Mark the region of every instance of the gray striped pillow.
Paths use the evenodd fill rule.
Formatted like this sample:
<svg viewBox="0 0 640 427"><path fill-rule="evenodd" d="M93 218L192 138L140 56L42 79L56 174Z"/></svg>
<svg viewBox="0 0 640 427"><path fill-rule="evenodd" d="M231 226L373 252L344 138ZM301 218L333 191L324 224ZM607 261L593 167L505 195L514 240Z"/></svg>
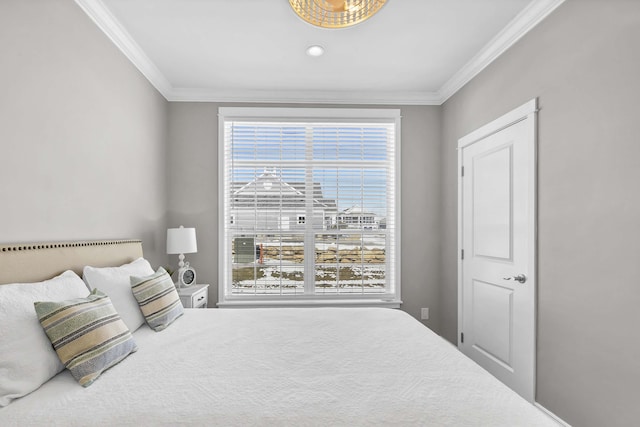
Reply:
<svg viewBox="0 0 640 427"><path fill-rule="evenodd" d="M87 387L106 370L123 360L131 353L137 351L137 346L130 332L114 308L109 297L99 291L95 288L88 297L56 302L35 302L34 305L38 318L61 361L74 377L82 386Z"/></svg>
<svg viewBox="0 0 640 427"><path fill-rule="evenodd" d="M130 279L133 293L149 326L156 331L160 331L166 328L185 312L172 280L166 271L160 266L155 274L144 277L139 277L131 276Z"/></svg>

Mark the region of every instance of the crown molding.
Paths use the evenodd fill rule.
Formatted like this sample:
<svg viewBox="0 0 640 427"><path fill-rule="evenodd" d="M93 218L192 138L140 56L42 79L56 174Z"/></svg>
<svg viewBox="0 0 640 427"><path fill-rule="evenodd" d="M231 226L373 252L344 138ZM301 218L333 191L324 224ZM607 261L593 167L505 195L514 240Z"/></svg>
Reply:
<svg viewBox="0 0 640 427"><path fill-rule="evenodd" d="M78 5L119 49L147 79L166 99L172 88L169 81L145 53L132 37L113 15L101 0L74 0Z"/></svg>
<svg viewBox="0 0 640 427"><path fill-rule="evenodd" d="M531 3L524 9L502 30L481 49L478 53L457 72L437 91L441 105L495 60L565 1L566 0L536 0Z"/></svg>
<svg viewBox="0 0 640 427"><path fill-rule="evenodd" d="M174 88L169 81L104 4L101 0L74 0L80 7L148 80L169 102L236 102L259 103L300 103L400 105L441 105L566 0L534 0L436 92L420 91L388 92L384 91L293 91L271 90L267 91L249 90L219 90L196 88Z"/></svg>
<svg viewBox="0 0 640 427"><path fill-rule="evenodd" d="M198 88L175 88L169 93L168 100L174 102L235 102L258 103L292 103L315 104L365 104L388 105L440 105L440 100L437 94L432 92L419 92L415 91L393 92L369 91L303 91L271 90L267 91L255 90L205 90Z"/></svg>

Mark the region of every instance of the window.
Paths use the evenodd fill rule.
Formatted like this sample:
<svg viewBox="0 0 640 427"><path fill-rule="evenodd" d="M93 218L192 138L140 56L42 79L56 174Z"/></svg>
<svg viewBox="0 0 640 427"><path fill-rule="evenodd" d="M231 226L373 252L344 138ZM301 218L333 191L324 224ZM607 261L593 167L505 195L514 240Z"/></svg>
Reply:
<svg viewBox="0 0 640 427"><path fill-rule="evenodd" d="M281 304L340 303L400 306L399 264L399 170L399 110L373 109L361 110L343 109L220 108L220 218L220 266L219 305Z"/></svg>

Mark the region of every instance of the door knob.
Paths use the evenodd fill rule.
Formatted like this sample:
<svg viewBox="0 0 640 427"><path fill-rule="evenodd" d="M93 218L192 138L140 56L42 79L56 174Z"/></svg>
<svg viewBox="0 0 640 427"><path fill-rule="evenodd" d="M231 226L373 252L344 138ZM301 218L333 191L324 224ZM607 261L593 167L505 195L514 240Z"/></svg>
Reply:
<svg viewBox="0 0 640 427"><path fill-rule="evenodd" d="M512 279L520 283L525 283L527 279L527 277L523 274L519 274L519 275L512 277L505 277L502 279L507 280L512 280Z"/></svg>

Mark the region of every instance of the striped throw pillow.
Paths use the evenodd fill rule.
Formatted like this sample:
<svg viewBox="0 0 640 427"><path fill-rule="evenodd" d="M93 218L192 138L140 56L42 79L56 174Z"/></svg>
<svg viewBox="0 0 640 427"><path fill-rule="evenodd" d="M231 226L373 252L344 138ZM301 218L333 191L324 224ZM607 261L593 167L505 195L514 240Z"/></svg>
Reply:
<svg viewBox="0 0 640 427"><path fill-rule="evenodd" d="M88 297L56 302L35 302L34 306L39 320L61 361L74 377L82 386L87 387L94 381L106 370L115 365L137 350L137 346L130 332L114 308L109 297L95 288Z"/></svg>
<svg viewBox="0 0 640 427"><path fill-rule="evenodd" d="M185 312L172 280L166 271L160 266L155 274L144 277L139 277L131 276L130 279L133 293L138 303L148 325L156 331L160 331L166 328Z"/></svg>

